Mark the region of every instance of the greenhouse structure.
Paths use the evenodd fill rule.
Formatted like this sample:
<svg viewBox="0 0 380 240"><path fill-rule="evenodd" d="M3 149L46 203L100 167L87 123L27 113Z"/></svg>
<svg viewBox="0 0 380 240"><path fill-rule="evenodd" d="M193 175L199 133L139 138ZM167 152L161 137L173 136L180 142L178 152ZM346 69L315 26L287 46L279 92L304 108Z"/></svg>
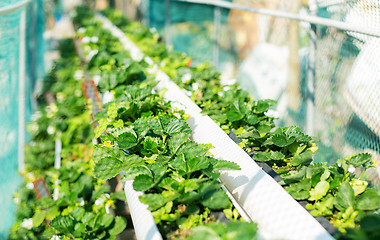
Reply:
<svg viewBox="0 0 380 240"><path fill-rule="evenodd" d="M380 0L57 0L0 0L0 7L0 231L0 240L58 240L81 239L172 240L176 239L199 240L273 240L277 239L296 240L379 240L380 233Z"/></svg>

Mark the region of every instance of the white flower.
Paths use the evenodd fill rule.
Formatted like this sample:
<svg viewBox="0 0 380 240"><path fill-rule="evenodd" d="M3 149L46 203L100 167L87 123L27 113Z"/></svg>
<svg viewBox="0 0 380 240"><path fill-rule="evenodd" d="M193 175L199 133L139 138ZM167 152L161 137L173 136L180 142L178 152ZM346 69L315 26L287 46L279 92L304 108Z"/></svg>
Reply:
<svg viewBox="0 0 380 240"><path fill-rule="evenodd" d="M55 130L55 128L53 126L49 125L47 129L48 134L50 135L54 134Z"/></svg>
<svg viewBox="0 0 380 240"><path fill-rule="evenodd" d="M108 203L106 203L105 208L106 213L108 213L109 215L110 211L110 204Z"/></svg>
<svg viewBox="0 0 380 240"><path fill-rule="evenodd" d="M187 73L185 74L181 77L182 82L185 83L190 80L191 80L191 76L192 78L191 73Z"/></svg>
<svg viewBox="0 0 380 240"><path fill-rule="evenodd" d="M222 91L218 92L218 95L221 97L225 96L224 95L224 93L225 92Z"/></svg>
<svg viewBox="0 0 380 240"><path fill-rule="evenodd" d="M93 76L93 80L95 84L95 85L99 85L98 84L101 79L102 78L98 75L94 75L96 76Z"/></svg>
<svg viewBox="0 0 380 240"><path fill-rule="evenodd" d="M197 83L193 83L192 86L193 90L196 91L199 89L199 84Z"/></svg>
<svg viewBox="0 0 380 240"><path fill-rule="evenodd" d="M106 91L105 93L104 91L103 98L103 104L113 101L114 97L114 94L112 92L108 91Z"/></svg>
<svg viewBox="0 0 380 240"><path fill-rule="evenodd" d="M26 176L30 179L34 179L34 174L31 172L27 173Z"/></svg>
<svg viewBox="0 0 380 240"><path fill-rule="evenodd" d="M190 97L191 95L192 97L192 92L190 91L184 90L186 95Z"/></svg>
<svg viewBox="0 0 380 240"><path fill-rule="evenodd" d="M63 102L61 101L65 100L65 94L61 92L58 92L57 95L57 101L59 102Z"/></svg>
<svg viewBox="0 0 380 240"><path fill-rule="evenodd" d="M157 29L153 27L154 28L150 28L151 33L156 33L157 31Z"/></svg>
<svg viewBox="0 0 380 240"><path fill-rule="evenodd" d="M161 67L165 67L166 64L163 60L160 64Z"/></svg>
<svg viewBox="0 0 380 240"><path fill-rule="evenodd" d="M86 31L86 29L84 28L79 28L77 32L81 34L85 33Z"/></svg>
<svg viewBox="0 0 380 240"><path fill-rule="evenodd" d="M92 38L91 36L91 42L94 43L98 42L99 38L97 36L93 36Z"/></svg>
<svg viewBox="0 0 380 240"><path fill-rule="evenodd" d="M41 116L42 118L42 113L40 111L37 111L31 116L31 120L34 121L38 120Z"/></svg>
<svg viewBox="0 0 380 240"><path fill-rule="evenodd" d="M348 169L348 172L353 173L355 172L356 168L352 165L350 165Z"/></svg>
<svg viewBox="0 0 380 240"><path fill-rule="evenodd" d="M270 109L268 111L264 113L267 117L278 118L279 118L279 116L278 112Z"/></svg>
<svg viewBox="0 0 380 240"><path fill-rule="evenodd" d="M61 240L61 237L56 235L53 235L50 240Z"/></svg>
<svg viewBox="0 0 380 240"><path fill-rule="evenodd" d="M95 205L100 206L98 205L103 205L104 201L102 197L101 197L95 201Z"/></svg>
<svg viewBox="0 0 380 240"><path fill-rule="evenodd" d="M13 199L14 203L19 204L20 203L20 199L17 197L16 197Z"/></svg>
<svg viewBox="0 0 380 240"><path fill-rule="evenodd" d="M31 182L30 182L26 184L26 188L29 189L33 189L34 188L34 184Z"/></svg>
<svg viewBox="0 0 380 240"><path fill-rule="evenodd" d="M91 38L87 36L85 37L81 40L83 43L89 43L91 39L89 39Z"/></svg>
<svg viewBox="0 0 380 240"><path fill-rule="evenodd" d="M29 229L32 229L33 225L33 221L32 218L28 218L30 219L24 219L22 223L21 222L21 227Z"/></svg>
<svg viewBox="0 0 380 240"><path fill-rule="evenodd" d="M85 203L83 198L81 197L76 200L79 202L80 206L84 206Z"/></svg>
<svg viewBox="0 0 380 240"><path fill-rule="evenodd" d="M227 91L231 89L230 87L226 86L224 86L223 89L223 91Z"/></svg>
<svg viewBox="0 0 380 240"><path fill-rule="evenodd" d="M337 165L339 167L341 167L342 163L341 165L341 162L338 162Z"/></svg>
<svg viewBox="0 0 380 240"><path fill-rule="evenodd" d="M94 55L95 56L98 52L98 50L96 49L91 51L90 51L86 58L87 61L90 61Z"/></svg>
<svg viewBox="0 0 380 240"><path fill-rule="evenodd" d="M74 79L79 80L81 80L83 78L84 74L82 70L77 70L74 74Z"/></svg>

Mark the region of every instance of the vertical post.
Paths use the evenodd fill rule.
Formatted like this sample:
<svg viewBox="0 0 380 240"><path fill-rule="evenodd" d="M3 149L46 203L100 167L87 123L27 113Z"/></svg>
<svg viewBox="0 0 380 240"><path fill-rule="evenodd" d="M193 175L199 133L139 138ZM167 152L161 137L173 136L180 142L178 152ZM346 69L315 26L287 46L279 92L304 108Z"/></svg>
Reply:
<svg viewBox="0 0 380 240"><path fill-rule="evenodd" d="M25 24L26 26L26 11L27 10L23 9L20 16L20 23L19 28L20 28L19 51L19 89L18 124L18 168L19 172L23 173L25 169L24 160L24 155L25 133L25 93L25 62L26 64L25 57L25 53L26 49L25 47L26 29Z"/></svg>
<svg viewBox="0 0 380 240"><path fill-rule="evenodd" d="M299 50L299 22L295 20L291 20L289 24L288 35L289 59L289 71L287 89L288 103L288 107L292 110L298 112L299 105L301 101L300 88L300 73ZM298 13L300 9L301 5L301 0L290 1L291 6L290 13Z"/></svg>
<svg viewBox="0 0 380 240"><path fill-rule="evenodd" d="M171 4L170 5L170 0L165 0L165 40L166 46L168 49L171 45L171 34L170 30L171 22L170 8Z"/></svg>
<svg viewBox="0 0 380 240"><path fill-rule="evenodd" d="M213 63L215 68L218 69L219 65L219 41L220 33L221 15L221 11L220 7L214 7L214 37L213 56Z"/></svg>
<svg viewBox="0 0 380 240"><path fill-rule="evenodd" d="M60 169L61 165L61 157L62 143L60 138L61 134L60 132L57 132L56 137L57 138L55 141L55 159L54 166L56 169ZM60 181L58 180L60 179L56 179L54 183L55 187L54 186L54 191L53 198L55 201L58 200L59 193L59 189L58 186Z"/></svg>
<svg viewBox="0 0 380 240"><path fill-rule="evenodd" d="M316 39L317 41L316 24L310 24L309 39L309 59L308 63L307 82L307 105L306 128L306 133L309 135L314 135L314 99L315 95L314 94L314 90L316 74ZM313 16L317 15L317 6L314 0L309 0L309 6L311 15Z"/></svg>

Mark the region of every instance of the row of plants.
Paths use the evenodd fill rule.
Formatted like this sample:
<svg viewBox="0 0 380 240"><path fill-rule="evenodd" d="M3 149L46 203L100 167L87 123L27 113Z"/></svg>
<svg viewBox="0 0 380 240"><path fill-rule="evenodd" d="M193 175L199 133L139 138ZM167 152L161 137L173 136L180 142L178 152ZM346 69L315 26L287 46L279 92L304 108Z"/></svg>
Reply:
<svg viewBox="0 0 380 240"><path fill-rule="evenodd" d="M94 149L92 145L93 128L90 124L91 120L91 113L87 108L81 87L83 76L79 59L76 55L72 39L60 41L59 48L61 56L45 79L43 88L48 104L43 96L38 97L39 106L37 111L33 114L32 121L28 126L31 135L31 143L25 147L25 172L23 176L25 181L15 194L14 200L17 205L16 220L7 239L115 239L117 235L125 229L126 223L124 218L111 214L116 199L125 200L123 192L109 193L109 187L104 180L96 179L92 173L93 163L90 158ZM58 138L62 142L61 159L61 166L58 170L54 167L55 155L55 142ZM39 192L43 196L37 198L35 190L34 182L41 179L47 184L47 196Z"/></svg>
<svg viewBox="0 0 380 240"><path fill-rule="evenodd" d="M119 41L94 18L93 12L85 8L78 8L73 19L77 30L81 51L86 62L85 69L92 77L100 76L98 86L100 92L105 93L109 91L113 92L113 100L103 105L103 110L98 113L94 117L98 124L95 130L95 138L100 138L100 143L95 146L93 157L95 163L93 173L98 178L104 180L114 177L122 170L126 173L124 180L133 180L133 188L137 191L143 191L144 195L138 197L142 203L147 204L162 235L166 239L186 238L195 239L206 237L224 236L225 239L235 239L239 237L246 239L256 238L256 224L244 222L221 187L218 170L227 170L241 169L236 164L226 161L218 160L212 157L208 150L212 146L199 144L189 139L191 130L185 121L189 116L182 111L172 107L170 102L164 101L162 92L154 92L153 87L158 83L154 81L155 76L147 70L148 64L143 60L139 62L133 61Z"/></svg>
<svg viewBox="0 0 380 240"><path fill-rule="evenodd" d="M208 64L200 64L196 66L191 66L191 59L182 53L166 50L165 45L161 43L158 33L139 23L130 21L114 10L109 9L101 12L107 17L129 37L146 55L150 56L175 83L185 90L192 100L223 129L228 133L233 132L243 141L238 144L249 153L254 152L253 159L258 162L265 162L284 179L279 183L297 200L304 200L308 202L307 207L315 217L322 216L328 219L340 232L334 237L346 239L377 239L380 235L380 191L369 184L364 177L365 170L374 166L370 154L363 153L344 158L329 166L325 163L313 163L313 155L317 150L316 143L317 139L302 133L297 126L283 127L276 127L274 123L275 115L272 108L277 103L272 100L260 100L256 101L236 83L223 84L220 78L220 73L216 71Z"/></svg>

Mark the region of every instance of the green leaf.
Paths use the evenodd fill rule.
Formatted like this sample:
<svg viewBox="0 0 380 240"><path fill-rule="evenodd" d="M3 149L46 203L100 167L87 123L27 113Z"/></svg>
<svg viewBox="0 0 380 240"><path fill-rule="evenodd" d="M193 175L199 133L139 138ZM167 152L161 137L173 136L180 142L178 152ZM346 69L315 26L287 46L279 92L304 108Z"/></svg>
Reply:
<svg viewBox="0 0 380 240"><path fill-rule="evenodd" d="M133 188L137 191L144 191L148 190L154 186L155 185L152 177L147 175L138 175L135 179L133 183Z"/></svg>
<svg viewBox="0 0 380 240"><path fill-rule="evenodd" d="M257 152L253 155L253 159L256 161L263 162L270 161L271 159L271 153L267 152Z"/></svg>
<svg viewBox="0 0 380 240"><path fill-rule="evenodd" d="M126 132L125 132L118 137L117 140L118 147L124 149L128 149L133 147L137 145L138 141L137 134L131 129L130 129Z"/></svg>
<svg viewBox="0 0 380 240"><path fill-rule="evenodd" d="M60 214L60 210L59 210L58 206L54 206L49 208L46 210L46 218L47 220L51 220L53 219Z"/></svg>
<svg viewBox="0 0 380 240"><path fill-rule="evenodd" d="M102 133L106 131L108 124L108 120L105 118L101 119L100 119L98 123L99 124L95 129L95 138L99 138L102 134Z"/></svg>
<svg viewBox="0 0 380 240"><path fill-rule="evenodd" d="M211 191L202 196L201 201L202 205L208 208L216 210L221 209L225 209L230 207L231 205L231 203L227 195L222 189L215 191Z"/></svg>
<svg viewBox="0 0 380 240"><path fill-rule="evenodd" d="M311 184L310 179L304 179L298 183L292 184L288 187L285 189L291 196L297 200L303 200L309 198L310 194Z"/></svg>
<svg viewBox="0 0 380 240"><path fill-rule="evenodd" d="M73 234L77 237L79 237L86 232L86 228L84 224L79 222L77 224L76 222L74 229L74 233L75 233L77 234Z"/></svg>
<svg viewBox="0 0 380 240"><path fill-rule="evenodd" d="M49 223L50 227L54 228L56 230L61 233L66 234L72 233L74 229L74 222L72 218L70 216L66 215L67 216L58 216L55 218Z"/></svg>
<svg viewBox="0 0 380 240"><path fill-rule="evenodd" d="M380 209L380 194L379 190L375 189L367 189L365 192L357 197L357 208L361 210L373 210Z"/></svg>
<svg viewBox="0 0 380 240"><path fill-rule="evenodd" d="M143 165L145 163L143 158L142 158L137 155L134 154L132 155L127 156L122 166L122 169L125 171L127 171L132 168L135 167Z"/></svg>
<svg viewBox="0 0 380 240"><path fill-rule="evenodd" d="M81 220L85 213L85 209L82 207L76 207L71 213L71 215L76 219L74 220L80 221L81 221Z"/></svg>
<svg viewBox="0 0 380 240"><path fill-rule="evenodd" d="M271 154L271 159L276 160L280 160L286 157L285 156L283 153L276 151Z"/></svg>
<svg viewBox="0 0 380 240"><path fill-rule="evenodd" d="M291 160L291 163L293 166L308 165L312 162L312 158L313 154L311 151L307 150L305 152L298 156L294 156Z"/></svg>
<svg viewBox="0 0 380 240"><path fill-rule="evenodd" d="M199 239L206 240L222 240L222 239L218 234L216 231L211 228L204 226L199 226L193 229L193 235L192 233L188 239L189 240L201 240Z"/></svg>
<svg viewBox="0 0 380 240"><path fill-rule="evenodd" d="M33 221L33 227L37 227L41 225L45 218L46 214L46 212L44 211L39 211L41 212L36 212L33 217L32 219Z"/></svg>
<svg viewBox="0 0 380 240"><path fill-rule="evenodd" d="M229 111L226 113L228 121L233 122L238 121L244 118L244 112L243 114L240 110L239 102L237 101L235 101L231 106Z"/></svg>
<svg viewBox="0 0 380 240"><path fill-rule="evenodd" d="M127 224L125 219L119 216L116 216L115 218L115 222L113 227L110 229L109 233L112 235L118 235L120 233L126 228Z"/></svg>
<svg viewBox="0 0 380 240"><path fill-rule="evenodd" d="M167 134L172 135L178 133L185 133L190 134L192 131L186 122L182 120L176 119L178 118L172 118L166 126L164 126L164 130Z"/></svg>
<svg viewBox="0 0 380 240"><path fill-rule="evenodd" d="M350 160L349 159L351 165L353 165L353 167L357 168L357 167L366 165L367 163L371 161L372 155L368 153L362 153L351 157Z"/></svg>
<svg viewBox="0 0 380 240"><path fill-rule="evenodd" d="M316 201L320 199L326 195L329 189L329 183L327 181L323 180L322 179L310 192L310 196L309 200L312 201Z"/></svg>
<svg viewBox="0 0 380 240"><path fill-rule="evenodd" d="M93 172L95 177L100 179L105 180L109 179L115 176L121 171L123 164L123 162L111 157L105 157L100 160L96 161L95 164Z"/></svg>
<svg viewBox="0 0 380 240"><path fill-rule="evenodd" d="M354 192L351 186L348 182L344 182L339 188L336 197L336 202L341 206L345 208L352 207L353 207L355 199Z"/></svg>
<svg viewBox="0 0 380 240"><path fill-rule="evenodd" d="M107 112L108 118L113 119L115 119L117 116L117 106L115 102L112 102L109 106Z"/></svg>
<svg viewBox="0 0 380 240"><path fill-rule="evenodd" d="M253 115L248 115L245 120L248 124L253 125L257 124L259 121L259 120L257 116L258 115L255 115L251 114Z"/></svg>
<svg viewBox="0 0 380 240"><path fill-rule="evenodd" d="M112 224L114 218L113 217L111 214L103 214L101 218L101 225L105 228L106 228L111 225L111 222Z"/></svg>
<svg viewBox="0 0 380 240"><path fill-rule="evenodd" d="M169 149L172 155L175 155L179 149L184 143L188 141L188 134L184 133L180 133L176 134L173 134L168 141L168 143Z"/></svg>
<svg viewBox="0 0 380 240"><path fill-rule="evenodd" d="M212 163L214 171L215 170L239 170L241 169L239 165L233 162L228 161L224 160L219 160L214 158L210 158L211 163Z"/></svg>
<svg viewBox="0 0 380 240"><path fill-rule="evenodd" d="M282 133L280 134L275 134L272 136L272 140L275 145L279 147L285 147L291 144L295 141L295 137L286 138L288 137L284 134Z"/></svg>
<svg viewBox="0 0 380 240"><path fill-rule="evenodd" d="M256 113L263 113L269 110L270 105L268 101L266 100L260 100L256 102L255 103L255 107L254 105L253 112Z"/></svg>
<svg viewBox="0 0 380 240"><path fill-rule="evenodd" d="M221 184L217 182L213 181L215 182L207 182L201 185L199 189L199 193L201 194L201 201L202 205L211 209L225 209L230 207L231 203L226 193L220 188Z"/></svg>

